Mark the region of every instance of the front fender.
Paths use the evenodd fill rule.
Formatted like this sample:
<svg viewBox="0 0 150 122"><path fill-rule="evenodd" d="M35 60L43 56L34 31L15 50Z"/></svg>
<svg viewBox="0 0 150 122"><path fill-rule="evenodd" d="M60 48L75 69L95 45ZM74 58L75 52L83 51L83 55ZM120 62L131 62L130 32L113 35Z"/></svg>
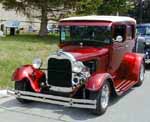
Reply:
<svg viewBox="0 0 150 122"><path fill-rule="evenodd" d="M102 86L105 81L109 79L112 79L111 75L107 73L95 73L97 74L93 74L88 80L85 85L85 88L91 91L98 91Z"/></svg>
<svg viewBox="0 0 150 122"><path fill-rule="evenodd" d="M43 77L45 77L45 73L40 70L36 69L31 65L23 65L25 66L21 66L21 67L16 69L12 76L12 81L18 81L20 82L25 79L28 79L32 88L35 92L40 92L41 90L39 83L39 80Z"/></svg>

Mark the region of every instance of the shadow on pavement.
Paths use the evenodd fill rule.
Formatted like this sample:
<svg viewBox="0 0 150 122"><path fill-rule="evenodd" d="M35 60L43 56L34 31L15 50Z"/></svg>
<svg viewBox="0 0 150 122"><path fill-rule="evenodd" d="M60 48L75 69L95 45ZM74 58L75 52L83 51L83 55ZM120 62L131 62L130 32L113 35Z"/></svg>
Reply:
<svg viewBox="0 0 150 122"><path fill-rule="evenodd" d="M125 97L137 87L134 87L132 88L123 94L124 95L119 96L111 97L109 105L110 107L114 105L115 103L116 105L118 101L119 102L121 100L126 99L123 97Z"/></svg>

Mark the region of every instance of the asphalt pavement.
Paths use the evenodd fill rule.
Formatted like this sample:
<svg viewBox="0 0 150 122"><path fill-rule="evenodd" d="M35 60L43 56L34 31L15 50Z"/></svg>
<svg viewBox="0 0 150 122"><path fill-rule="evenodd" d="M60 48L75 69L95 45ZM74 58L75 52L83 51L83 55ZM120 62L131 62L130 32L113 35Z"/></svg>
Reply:
<svg viewBox="0 0 150 122"><path fill-rule="evenodd" d="M110 105L107 111L104 115L100 116L96 116L92 114L89 110L73 108L63 107L63 106L47 104L43 103L35 102L28 104L24 105L18 102L14 97L5 95L4 92L0 97L0 122L83 122L81 121L88 122L150 122L150 70L146 70L144 84L140 87L135 87L130 90L124 95L120 97L117 97L112 100L111 99Z"/></svg>

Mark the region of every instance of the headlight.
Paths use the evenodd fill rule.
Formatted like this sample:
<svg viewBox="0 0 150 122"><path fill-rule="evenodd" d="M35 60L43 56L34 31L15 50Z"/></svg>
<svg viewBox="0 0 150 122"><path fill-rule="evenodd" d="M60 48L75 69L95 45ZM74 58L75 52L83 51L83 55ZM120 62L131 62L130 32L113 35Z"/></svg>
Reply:
<svg viewBox="0 0 150 122"><path fill-rule="evenodd" d="M77 73L81 72L84 66L82 62L78 61L79 62L74 62L73 64L72 71Z"/></svg>
<svg viewBox="0 0 150 122"><path fill-rule="evenodd" d="M150 45L150 42L148 41L146 41L146 45Z"/></svg>
<svg viewBox="0 0 150 122"><path fill-rule="evenodd" d="M40 68L42 64L42 60L39 58L35 58L33 61L33 66L35 69L39 69Z"/></svg>
<svg viewBox="0 0 150 122"><path fill-rule="evenodd" d="M144 53L147 55L148 55L148 52Z"/></svg>

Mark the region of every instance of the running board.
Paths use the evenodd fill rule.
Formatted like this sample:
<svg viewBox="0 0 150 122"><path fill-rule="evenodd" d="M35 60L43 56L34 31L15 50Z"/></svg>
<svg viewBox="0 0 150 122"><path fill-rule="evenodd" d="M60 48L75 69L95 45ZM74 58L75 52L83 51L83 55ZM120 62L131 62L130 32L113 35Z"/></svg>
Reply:
<svg viewBox="0 0 150 122"><path fill-rule="evenodd" d="M116 86L115 87L116 90L119 95L123 94L123 93L135 85L136 81L126 80L122 80L122 82Z"/></svg>
<svg viewBox="0 0 150 122"><path fill-rule="evenodd" d="M96 107L96 100L80 99L76 99L67 97L57 96L44 94L31 92L16 90L7 90L7 92L9 95L13 95L17 97L15 98L19 98L23 99L36 101L40 102L49 103L53 104L66 106L69 107L84 108L95 109Z"/></svg>

